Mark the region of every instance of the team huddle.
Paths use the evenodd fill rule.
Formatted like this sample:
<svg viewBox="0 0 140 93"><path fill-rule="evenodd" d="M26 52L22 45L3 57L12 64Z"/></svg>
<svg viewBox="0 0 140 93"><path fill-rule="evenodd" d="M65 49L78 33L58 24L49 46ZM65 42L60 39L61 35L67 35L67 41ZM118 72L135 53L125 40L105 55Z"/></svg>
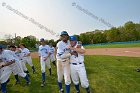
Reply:
<svg viewBox="0 0 140 93"><path fill-rule="evenodd" d="M56 48L56 50L55 49L51 44L49 45L46 44L44 38L40 39L40 43L41 45L39 47L38 53L40 61L41 70L42 74L42 80L41 87L44 87L46 82L46 66L48 67L50 76L52 75L51 67L50 62L54 63L53 64L57 69L57 74L58 86L60 90L59 92L62 93L64 93L64 91L62 87L62 82L64 77L65 85L65 93L71 93L70 90L71 79L73 83L74 83L76 91L76 93L80 93L79 82L80 79L81 85L82 87L86 89L86 93L91 93L90 91L89 84L86 73L84 62L84 56L85 50L81 43L82 42L77 41L77 38L74 36L69 36L67 32L66 31L62 31L60 36L61 36L60 40L62 40L57 43ZM26 66L26 64L29 64L31 66L33 74L36 73L36 70L32 62L31 54L24 44L20 44L19 47L17 47L13 45L9 46L8 49L3 49L2 45L1 47L0 45L0 77L1 89L2 93L7 93L6 86L10 79L9 79L11 74L14 74L15 78L16 81L14 85L20 83L18 76L20 76L24 78L26 82L26 86L30 85L31 84L30 75L28 70ZM56 54L56 58L55 55L55 53Z"/></svg>

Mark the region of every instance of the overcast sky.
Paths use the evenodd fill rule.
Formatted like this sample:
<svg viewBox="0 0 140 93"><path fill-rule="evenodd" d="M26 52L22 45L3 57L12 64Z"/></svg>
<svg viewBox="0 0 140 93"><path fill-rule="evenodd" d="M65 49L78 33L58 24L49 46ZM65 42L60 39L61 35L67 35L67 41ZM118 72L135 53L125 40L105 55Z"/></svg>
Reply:
<svg viewBox="0 0 140 93"><path fill-rule="evenodd" d="M64 30L68 31L70 35L84 33L82 32L92 31L96 29L100 29L102 30L111 28L108 25L99 20L100 19L101 19L110 24L117 27L123 25L126 21L131 21L139 23L140 21L140 0L0 0L0 38L2 38L4 33L5 34L10 34L14 35L15 32L18 35L23 37L29 35L33 35L40 39L40 38L51 39L57 39L57 37L44 29L39 28L39 24L42 25L48 29L50 29L57 34ZM83 11L78 9L77 6L80 6L83 10L87 10L88 12L89 13L97 17L99 18L97 19L95 17L91 17L91 15L87 14ZM29 20L33 18L36 23L36 24ZM16 11L16 14L14 10L15 10L19 12L17 13ZM9 9L13 9L13 10L9 10ZM29 18L25 18L25 17L25 16Z"/></svg>

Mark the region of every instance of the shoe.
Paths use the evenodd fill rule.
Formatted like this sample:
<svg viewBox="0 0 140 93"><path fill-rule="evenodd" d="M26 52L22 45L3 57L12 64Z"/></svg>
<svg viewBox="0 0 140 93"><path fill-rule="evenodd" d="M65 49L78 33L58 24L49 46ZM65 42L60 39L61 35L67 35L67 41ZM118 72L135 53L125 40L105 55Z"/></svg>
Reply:
<svg viewBox="0 0 140 93"><path fill-rule="evenodd" d="M21 84L19 83L21 82L17 81L12 85L14 86L18 84Z"/></svg>
<svg viewBox="0 0 140 93"><path fill-rule="evenodd" d="M58 92L60 93L64 93L64 90L62 89Z"/></svg>
<svg viewBox="0 0 140 93"><path fill-rule="evenodd" d="M44 87L45 85L45 81L43 81L41 85L41 87Z"/></svg>
<svg viewBox="0 0 140 93"><path fill-rule="evenodd" d="M35 72L37 71L33 71L33 74L37 73Z"/></svg>
<svg viewBox="0 0 140 93"><path fill-rule="evenodd" d="M140 69L136 69L137 72L140 72Z"/></svg>
<svg viewBox="0 0 140 93"><path fill-rule="evenodd" d="M76 93L80 93L80 91L76 91Z"/></svg>
<svg viewBox="0 0 140 93"><path fill-rule="evenodd" d="M29 86L31 83L32 82L26 82L25 86Z"/></svg>

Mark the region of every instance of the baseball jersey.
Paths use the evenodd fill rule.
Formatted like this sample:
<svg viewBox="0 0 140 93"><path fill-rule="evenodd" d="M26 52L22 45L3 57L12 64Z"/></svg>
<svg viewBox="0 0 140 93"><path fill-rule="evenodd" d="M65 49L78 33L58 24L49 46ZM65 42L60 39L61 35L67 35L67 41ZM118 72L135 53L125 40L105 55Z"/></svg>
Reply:
<svg viewBox="0 0 140 93"><path fill-rule="evenodd" d="M21 56L25 57L31 52L26 48L20 49L21 51Z"/></svg>
<svg viewBox="0 0 140 93"><path fill-rule="evenodd" d="M15 60L15 58L12 52L13 51L7 50L3 50L1 55L3 63L4 62L10 62Z"/></svg>
<svg viewBox="0 0 140 93"><path fill-rule="evenodd" d="M38 50L39 56L43 57L47 57L50 51L50 47L47 45L44 46L40 45L39 48L39 52Z"/></svg>
<svg viewBox="0 0 140 93"><path fill-rule="evenodd" d="M50 47L50 53L53 54L55 53L55 48L54 47Z"/></svg>
<svg viewBox="0 0 140 93"><path fill-rule="evenodd" d="M57 53L56 57L57 59L61 59L61 57L60 56L65 53L69 53L70 51L71 50L66 47L70 45L70 41L68 39L67 43L63 42L64 41L59 41L57 44Z"/></svg>
<svg viewBox="0 0 140 93"><path fill-rule="evenodd" d="M84 62L84 54L82 54L78 53L78 57L74 55L73 54L70 58L70 62L73 63L78 62L82 62L80 63ZM78 41L77 43L74 47L76 48L78 44ZM82 45L81 48L81 49L85 49ZM73 51L73 50L72 49L72 51Z"/></svg>

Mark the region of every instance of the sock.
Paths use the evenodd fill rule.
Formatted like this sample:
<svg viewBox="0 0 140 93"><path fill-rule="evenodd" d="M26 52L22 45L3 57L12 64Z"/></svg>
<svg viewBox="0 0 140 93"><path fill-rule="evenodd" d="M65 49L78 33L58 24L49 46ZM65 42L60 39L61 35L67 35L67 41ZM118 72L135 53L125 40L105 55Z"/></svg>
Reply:
<svg viewBox="0 0 140 93"><path fill-rule="evenodd" d="M88 86L86 89L87 93L90 93L90 88Z"/></svg>
<svg viewBox="0 0 140 93"><path fill-rule="evenodd" d="M18 79L18 75L15 75L16 82L20 82L19 77Z"/></svg>
<svg viewBox="0 0 140 93"><path fill-rule="evenodd" d="M42 74L42 81L45 81L46 80L46 76L45 72L43 73Z"/></svg>
<svg viewBox="0 0 140 93"><path fill-rule="evenodd" d="M6 83L2 83L1 86L2 93L6 93L6 87L7 83L5 82Z"/></svg>
<svg viewBox="0 0 140 93"><path fill-rule="evenodd" d="M26 74L30 77L29 72L28 70L23 72L27 73Z"/></svg>
<svg viewBox="0 0 140 93"><path fill-rule="evenodd" d="M56 64L54 60L53 62L52 62L55 67L56 67Z"/></svg>
<svg viewBox="0 0 140 93"><path fill-rule="evenodd" d="M51 71L51 67L49 70L50 74L51 75L52 75Z"/></svg>
<svg viewBox="0 0 140 93"><path fill-rule="evenodd" d="M70 85L66 85L66 93L70 93Z"/></svg>
<svg viewBox="0 0 140 93"><path fill-rule="evenodd" d="M76 86L75 84L76 91L80 92L79 85L78 83Z"/></svg>
<svg viewBox="0 0 140 93"><path fill-rule="evenodd" d="M62 88L62 83L60 82L58 82L59 89L61 90Z"/></svg>
<svg viewBox="0 0 140 93"><path fill-rule="evenodd" d="M35 72L35 67L33 65L32 68L33 72Z"/></svg>
<svg viewBox="0 0 140 93"><path fill-rule="evenodd" d="M28 75L27 75L23 78L27 81L25 82L30 82L30 79Z"/></svg>

